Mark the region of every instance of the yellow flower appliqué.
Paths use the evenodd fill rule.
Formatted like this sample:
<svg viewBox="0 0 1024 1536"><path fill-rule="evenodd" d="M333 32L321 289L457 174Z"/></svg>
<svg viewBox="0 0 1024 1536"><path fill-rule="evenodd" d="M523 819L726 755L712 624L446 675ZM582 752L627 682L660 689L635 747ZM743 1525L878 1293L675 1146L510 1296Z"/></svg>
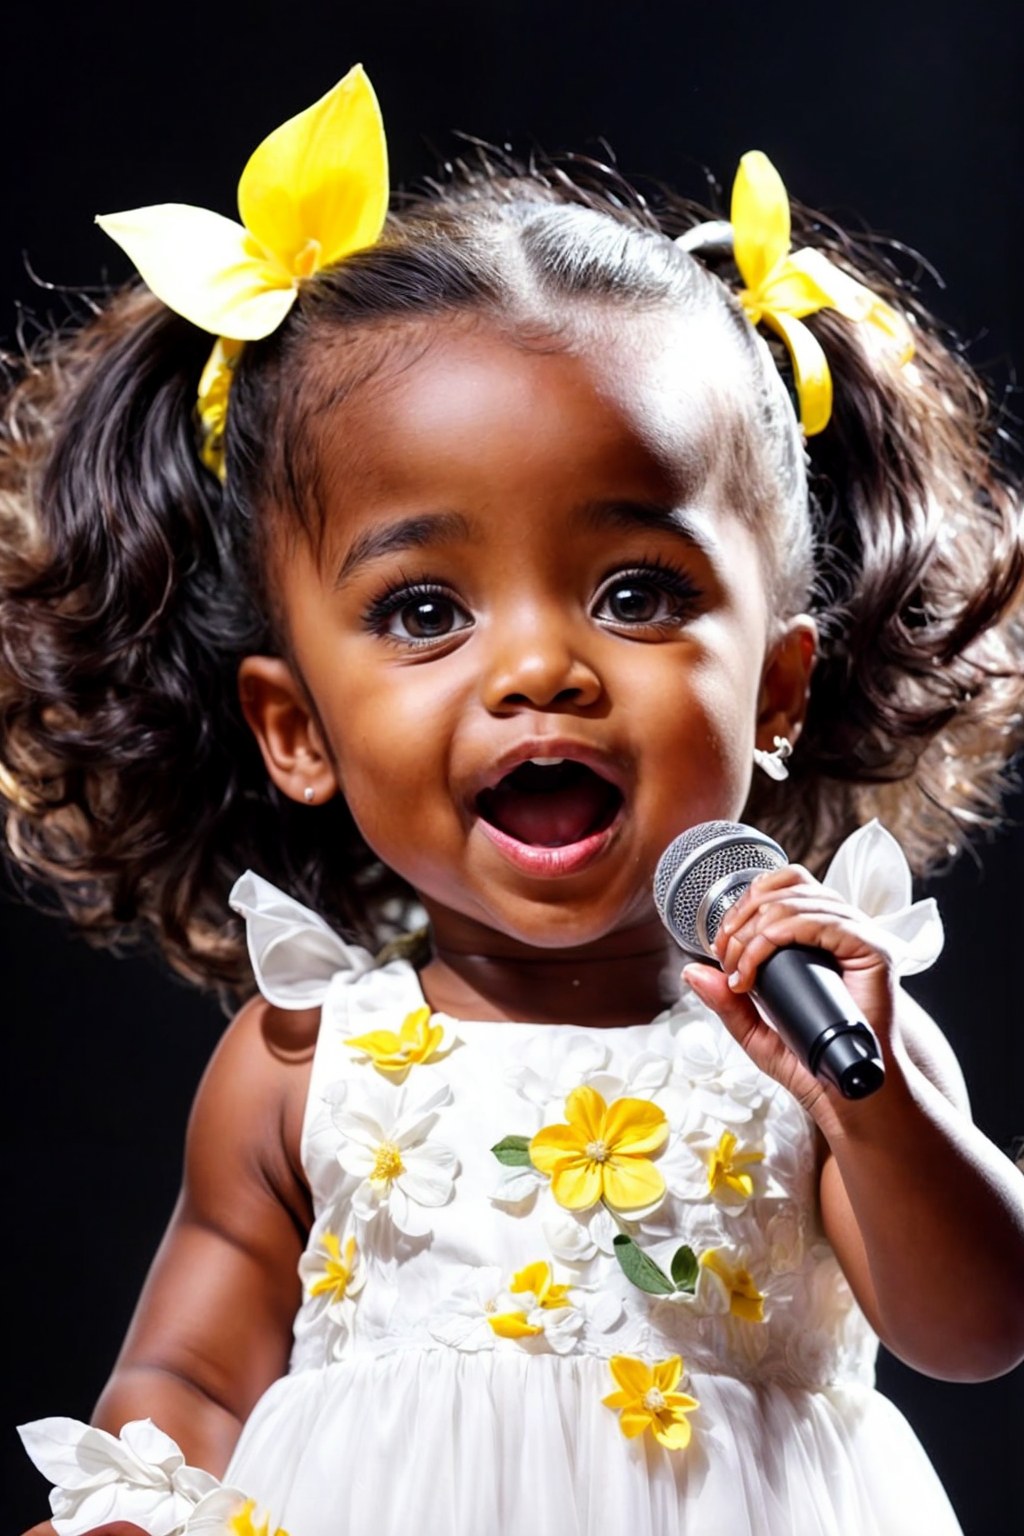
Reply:
<svg viewBox="0 0 1024 1536"><path fill-rule="evenodd" d="M269 1528L269 1517L258 1525L253 1521L257 1506L255 1500L246 1500L241 1509L227 1521L227 1529L235 1536L268 1536ZM282 1528L277 1528L273 1536L289 1536Z"/></svg>
<svg viewBox="0 0 1024 1536"><path fill-rule="evenodd" d="M328 1295L333 1303L338 1303L345 1298L353 1281L357 1257L355 1238L351 1236L347 1239L342 1253L340 1241L335 1233L328 1231L319 1238L319 1245L322 1252L320 1272L315 1279L311 1278L308 1291L310 1298L320 1295Z"/></svg>
<svg viewBox="0 0 1024 1536"><path fill-rule="evenodd" d="M430 1023L433 1016L430 1009L424 1006L408 1014L397 1033L389 1030L377 1030L361 1036L349 1038L345 1044L366 1054L381 1073L397 1076L406 1072L412 1065L426 1062L439 1051L442 1045L444 1031L442 1026Z"/></svg>
<svg viewBox="0 0 1024 1536"><path fill-rule="evenodd" d="M754 1282L749 1270L739 1265L733 1266L715 1249L709 1249L700 1254L698 1263L717 1278L728 1293L730 1313L744 1321L761 1323L764 1319L764 1296Z"/></svg>
<svg viewBox="0 0 1024 1536"><path fill-rule="evenodd" d="M881 333L899 365L913 356L913 342L907 321L876 294L834 265L821 251L806 248L790 254L791 222L790 206L784 183L767 156L756 150L742 156L732 190L731 217L735 261L744 285L738 296L752 324L764 323L782 338L791 357L802 426L806 437L821 432L830 420L833 390L830 370L821 344L802 322L803 317L831 307L852 321L866 322Z"/></svg>
<svg viewBox="0 0 1024 1536"><path fill-rule="evenodd" d="M608 1104L595 1089L585 1086L575 1089L565 1100L566 1123L544 1127L529 1143L529 1157L539 1171L550 1176L552 1194L558 1203L570 1210L586 1210L603 1200L617 1211L631 1211L654 1206L665 1193L665 1180L648 1156L662 1147L668 1136L668 1123L662 1110L648 1100L621 1097Z"/></svg>
<svg viewBox="0 0 1024 1536"><path fill-rule="evenodd" d="M684 1449L690 1442L692 1430L687 1416L699 1407L698 1401L691 1396L673 1391L682 1376L683 1363L679 1355L650 1365L641 1359L621 1355L610 1358L609 1365L619 1390L602 1399L606 1406L619 1410L620 1429L627 1438L634 1438L649 1430L661 1444L670 1450Z"/></svg>
<svg viewBox="0 0 1024 1536"><path fill-rule="evenodd" d="M764 1152L740 1149L737 1137L731 1132L726 1131L722 1135L716 1148L711 1151L708 1160L708 1190L714 1197L728 1203L732 1200L747 1200L754 1194L753 1176L744 1170L747 1166L763 1161Z"/></svg>
<svg viewBox="0 0 1024 1536"><path fill-rule="evenodd" d="M508 1288L511 1294L529 1294L534 1309L559 1310L572 1306L568 1284L554 1284L549 1264L540 1261L526 1266L515 1274ZM488 1315L488 1324L499 1337L514 1338L537 1336L544 1331L542 1324L530 1324L528 1311L523 1310Z"/></svg>

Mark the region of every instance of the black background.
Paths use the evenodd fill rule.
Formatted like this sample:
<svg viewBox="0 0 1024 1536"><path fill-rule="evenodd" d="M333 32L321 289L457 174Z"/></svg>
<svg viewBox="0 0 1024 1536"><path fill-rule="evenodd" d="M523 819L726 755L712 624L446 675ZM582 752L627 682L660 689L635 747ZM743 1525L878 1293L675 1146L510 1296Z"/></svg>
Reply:
<svg viewBox="0 0 1024 1536"><path fill-rule="evenodd" d="M24 5L5 21L5 124L0 333L11 347L19 325L65 309L61 293L32 281L76 287L128 276L126 260L92 225L93 213L176 199L234 214L233 189L248 153L269 129L322 94L357 59L365 63L383 104L395 182L415 180L456 147L453 129L515 146L594 151L603 136L627 172L664 178L701 197L706 166L728 187L738 156L751 146L766 149L801 200L896 236L927 255L945 284L926 283L928 302L969 341L971 358L1004 388L1024 354L1020 174L1021 23L1016 1L911 5L712 4L438 0L434 5L194 4L145 7ZM16 1531L45 1513L45 1485L23 1457L12 1424L50 1413L89 1416L176 1192L183 1124L195 1082L223 1022L216 1008L147 962L93 953L52 920L0 901L8 1109L3 1118L9 1205L4 1357L14 1397L2 1429L4 1530ZM1024 1132L1024 1007L1019 979L1024 802L1017 796L1014 825L927 889L939 898L949 931L943 959L911 988L945 1026L963 1065L979 1124L1004 1149ZM968 1536L1019 1536L1024 1526L1020 1479L1023 1371L980 1386L929 1381L883 1356L880 1382L913 1421L949 1489Z"/></svg>

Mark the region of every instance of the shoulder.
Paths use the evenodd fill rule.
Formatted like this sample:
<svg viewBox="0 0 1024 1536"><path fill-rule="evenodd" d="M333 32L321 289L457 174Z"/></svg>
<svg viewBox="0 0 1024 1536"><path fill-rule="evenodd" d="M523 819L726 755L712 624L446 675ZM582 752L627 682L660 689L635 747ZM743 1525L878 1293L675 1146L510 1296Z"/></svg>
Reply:
<svg viewBox="0 0 1024 1536"><path fill-rule="evenodd" d="M258 994L243 1005L230 1022L213 1054L200 1087L200 1094L278 1093L289 1089L307 1073L315 1048L320 1019L320 1008L288 1010L275 1006Z"/></svg>
<svg viewBox="0 0 1024 1536"><path fill-rule="evenodd" d="M235 1172L258 1185L267 1185L289 1204L303 1198L304 1184L300 1155L301 1132L320 1018L320 1009L285 1010L257 995L246 1003L232 1019L213 1054L199 1086L189 1122L187 1159L192 1182L204 1183L207 1172Z"/></svg>
<svg viewBox="0 0 1024 1536"><path fill-rule="evenodd" d="M315 1046L320 1020L320 1008L286 1009L270 1002L257 992L242 1005L232 1018L219 1043L211 1064L223 1053L239 1056L237 1065L249 1060L254 1067L272 1060L280 1064L310 1056Z"/></svg>

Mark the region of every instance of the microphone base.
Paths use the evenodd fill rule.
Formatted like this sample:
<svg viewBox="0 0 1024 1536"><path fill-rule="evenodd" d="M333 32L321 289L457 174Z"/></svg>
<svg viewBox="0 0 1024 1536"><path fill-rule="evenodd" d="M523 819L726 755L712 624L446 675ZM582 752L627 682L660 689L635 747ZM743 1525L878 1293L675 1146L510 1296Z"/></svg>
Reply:
<svg viewBox="0 0 1024 1536"><path fill-rule="evenodd" d="M872 1032L865 1026L857 1024L852 1026L840 1026L822 1036L812 1069L815 1074L828 1080L848 1099L862 1099L875 1092L883 1085L885 1073L878 1045Z"/></svg>

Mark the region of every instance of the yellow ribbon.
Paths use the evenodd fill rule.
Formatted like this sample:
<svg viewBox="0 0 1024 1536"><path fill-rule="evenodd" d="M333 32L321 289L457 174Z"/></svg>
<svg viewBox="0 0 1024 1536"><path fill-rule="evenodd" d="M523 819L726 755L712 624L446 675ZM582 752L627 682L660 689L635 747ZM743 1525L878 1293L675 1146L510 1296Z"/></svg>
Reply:
<svg viewBox="0 0 1024 1536"><path fill-rule="evenodd" d="M898 365L908 362L914 351L910 328L900 314L866 287L835 266L822 252L807 248L790 253L791 226L789 198L780 176L766 155L753 150L742 157L733 186L731 208L734 258L744 285L738 296L751 323L763 323L783 338L791 358L803 432L808 437L822 431L830 419L832 407L832 378L822 346L802 321L804 317L825 308L834 308L848 319L869 324L882 334Z"/></svg>
<svg viewBox="0 0 1024 1536"><path fill-rule="evenodd" d="M264 338L279 326L294 303L302 280L354 251L374 244L383 226L389 198L387 152L379 104L363 68L357 65L323 98L273 131L252 153L237 186L241 225L210 211L184 204L162 204L96 218L99 225L127 252L148 287L174 311L218 338L200 383L198 411L203 431L202 458L223 477L223 434L232 371L245 341Z"/></svg>

